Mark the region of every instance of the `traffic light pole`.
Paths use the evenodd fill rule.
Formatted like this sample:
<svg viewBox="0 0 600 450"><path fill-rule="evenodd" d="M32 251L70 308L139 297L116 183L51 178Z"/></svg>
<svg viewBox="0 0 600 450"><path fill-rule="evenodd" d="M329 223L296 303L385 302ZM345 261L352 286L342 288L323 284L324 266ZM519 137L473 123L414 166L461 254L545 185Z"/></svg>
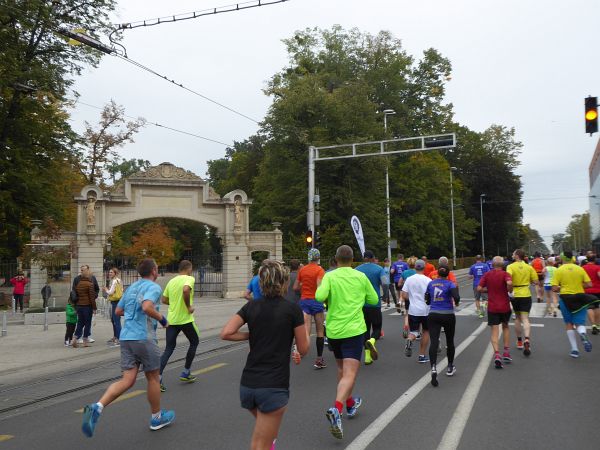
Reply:
<svg viewBox="0 0 600 450"><path fill-rule="evenodd" d="M383 156L398 154L413 153L430 150L451 149L456 147L456 133L447 133L449 134L434 135L365 142L320 147L310 146L308 150L308 194L307 227L315 234L315 165L317 161L334 160L364 157ZM346 155L330 156L321 156L320 152L325 152L332 149L341 150L347 149L352 152ZM379 151L363 153L356 153L362 147L375 147ZM402 149L394 150L388 150L385 146L394 148L398 145ZM390 231L388 228L388 249L390 245ZM389 218L389 200L387 204ZM389 199L389 190L387 193Z"/></svg>

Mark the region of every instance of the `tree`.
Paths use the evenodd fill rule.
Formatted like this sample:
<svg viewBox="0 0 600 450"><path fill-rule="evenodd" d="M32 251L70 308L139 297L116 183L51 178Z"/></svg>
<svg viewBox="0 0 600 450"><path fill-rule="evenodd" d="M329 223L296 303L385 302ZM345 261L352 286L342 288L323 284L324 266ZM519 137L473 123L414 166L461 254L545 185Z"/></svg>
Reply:
<svg viewBox="0 0 600 450"><path fill-rule="evenodd" d="M571 220L566 229L566 235L563 241L565 245L565 249L570 249L576 252L582 251L591 248L591 232L589 212L573 215Z"/></svg>
<svg viewBox="0 0 600 450"><path fill-rule="evenodd" d="M118 164L118 154L117 149L128 143L134 142L133 137L145 124L145 119L139 118L134 121L125 121L125 109L117 104L113 99L102 110L99 124L96 128L86 121L83 135L85 151L82 157L82 169L90 183L103 185L108 170Z"/></svg>
<svg viewBox="0 0 600 450"><path fill-rule="evenodd" d="M74 160L74 150L79 140L69 124L67 95L76 75L86 66L94 66L99 62L100 54L86 46L72 47L56 32L59 25L67 28L82 27L94 35L108 31L111 25L108 16L115 6L116 0L67 0L60 2L37 0L22 1L6 0L0 4L0 98L0 257L13 258L20 254L24 243L28 238L31 218L54 217L61 226L65 219L63 197L54 195L53 182L57 162Z"/></svg>
<svg viewBox="0 0 600 450"><path fill-rule="evenodd" d="M106 170L113 184L119 179L128 177L138 172L148 169L151 165L150 161L142 159L133 158L128 160L116 158L107 165Z"/></svg>
<svg viewBox="0 0 600 450"><path fill-rule="evenodd" d="M174 250L175 240L170 237L168 228L162 224L154 223L149 223L142 227L136 235L132 239L132 245L124 253L137 262L144 258L153 258L158 265L163 265L172 261L174 257Z"/></svg>

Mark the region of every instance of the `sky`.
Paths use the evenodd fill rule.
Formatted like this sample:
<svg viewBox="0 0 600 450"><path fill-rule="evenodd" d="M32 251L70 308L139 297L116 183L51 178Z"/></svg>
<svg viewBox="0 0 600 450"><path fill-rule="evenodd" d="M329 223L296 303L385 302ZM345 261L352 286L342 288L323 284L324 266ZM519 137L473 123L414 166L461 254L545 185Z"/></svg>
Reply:
<svg viewBox="0 0 600 450"><path fill-rule="evenodd" d="M550 245L552 234L563 232L573 215L589 210L589 184L588 167L599 137L584 134L584 96L600 96L600 61L597 50L597 34L600 3L587 0L506 0L501 2L476 0L430 1L383 0L291 0L280 4L125 31L123 42L129 57L220 103L260 121L271 103L263 93L267 81L289 63L282 41L298 30L315 27L328 28L336 24L374 34L386 29L401 40L406 51L419 60L424 50L434 47L450 60L454 69L447 87L446 103L453 103L456 121L480 132L494 123L516 128L516 138L524 144L517 173L522 177L524 222L531 224ZM100 111L83 103L101 107L112 99L124 106L127 114L228 144L248 138L258 130L258 124L172 85L113 56L105 56L98 67L85 70L75 83L80 102L71 113L74 129L81 131L85 122L97 123ZM120 152L124 158L144 158L156 165L166 160L206 178L207 160L223 158L226 146L148 125ZM228 0L209 0L166 2L159 0L121 0L113 19L117 24L230 5Z"/></svg>

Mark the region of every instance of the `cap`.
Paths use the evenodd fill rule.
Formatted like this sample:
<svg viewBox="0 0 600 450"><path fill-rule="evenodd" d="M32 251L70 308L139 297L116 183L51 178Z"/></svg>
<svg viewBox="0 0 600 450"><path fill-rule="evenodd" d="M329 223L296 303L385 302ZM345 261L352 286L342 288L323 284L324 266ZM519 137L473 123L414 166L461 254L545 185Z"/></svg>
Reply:
<svg viewBox="0 0 600 450"><path fill-rule="evenodd" d="M320 259L320 252L319 250L315 248L311 248L308 252L308 261L316 261Z"/></svg>
<svg viewBox="0 0 600 450"><path fill-rule="evenodd" d="M366 259L370 259L374 258L374 255L372 251L368 250L366 250L363 255L364 258Z"/></svg>
<svg viewBox="0 0 600 450"><path fill-rule="evenodd" d="M449 273L449 268L446 266L442 266L438 267L438 275L442 277L447 277Z"/></svg>
<svg viewBox="0 0 600 450"><path fill-rule="evenodd" d="M418 270L424 270L426 265L424 261L422 259L418 259L415 263L415 269Z"/></svg>

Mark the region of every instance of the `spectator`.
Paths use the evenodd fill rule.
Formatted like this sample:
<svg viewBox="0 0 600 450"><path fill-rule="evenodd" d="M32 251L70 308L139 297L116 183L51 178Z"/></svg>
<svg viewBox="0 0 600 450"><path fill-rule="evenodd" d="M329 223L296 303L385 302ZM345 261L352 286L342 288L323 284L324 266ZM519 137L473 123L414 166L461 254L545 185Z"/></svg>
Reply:
<svg viewBox="0 0 600 450"><path fill-rule="evenodd" d="M43 301L43 306L45 309L48 305L48 301L50 298L52 294L52 290L47 280L44 286L41 290L41 294Z"/></svg>
<svg viewBox="0 0 600 450"><path fill-rule="evenodd" d="M89 337L91 333L92 317L96 310L96 298L97 294L95 288L95 279L91 274L88 266L82 266L81 271L82 275L77 277L74 286L77 296L77 302L76 307L78 320L75 332L75 339L82 339L83 347L88 347Z"/></svg>
<svg viewBox="0 0 600 450"><path fill-rule="evenodd" d="M23 310L25 288L25 285L30 281L24 276L23 272L18 272L17 276L10 279L10 283L14 286L13 291L13 297L15 300L15 310L18 308L22 314Z"/></svg>
<svg viewBox="0 0 600 450"><path fill-rule="evenodd" d="M95 294L94 303L98 296L100 292L99 285L94 275L92 275L90 270L89 265L82 265L80 269L82 273L76 277L73 281L72 290L76 290L76 286L83 275L85 270L88 277L91 277ZM91 323L90 327L88 339L87 343L91 343L95 342L91 335ZM79 343L83 343L83 339L79 339Z"/></svg>
<svg viewBox="0 0 600 450"><path fill-rule="evenodd" d="M66 326L65 343L65 347L72 346L77 349L77 343L73 336L76 328L77 320L77 314L76 309L73 304L69 297L65 312L66 314Z"/></svg>
<svg viewBox="0 0 600 450"><path fill-rule="evenodd" d="M108 345L119 346L119 338L121 330L121 323L120 316L116 316L116 311L117 305L123 294L123 286L119 276L119 270L114 267L109 270L108 275L110 280L110 284L109 288L103 287L103 290L107 296L111 304L111 321L113 325L113 338L108 341Z"/></svg>

